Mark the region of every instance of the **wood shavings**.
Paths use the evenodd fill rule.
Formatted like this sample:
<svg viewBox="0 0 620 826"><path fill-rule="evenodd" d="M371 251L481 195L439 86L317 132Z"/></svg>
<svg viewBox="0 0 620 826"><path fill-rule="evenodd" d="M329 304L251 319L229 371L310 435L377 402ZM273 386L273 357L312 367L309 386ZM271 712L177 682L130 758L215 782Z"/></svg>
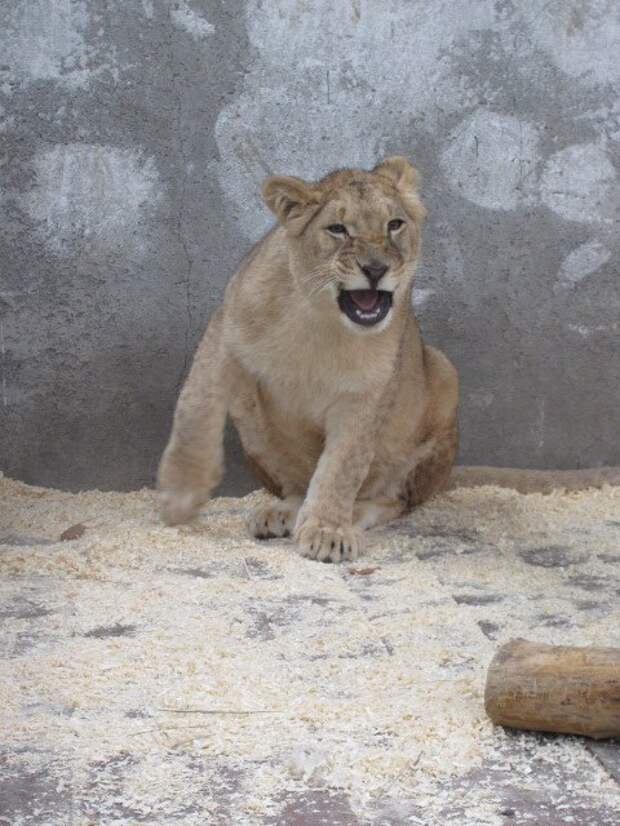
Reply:
<svg viewBox="0 0 620 826"><path fill-rule="evenodd" d="M70 784L74 823L180 822L200 826L212 820L253 826L265 818L277 823L292 795L342 794L354 817L399 822L468 822L457 807L473 813L471 823L501 825L500 811L518 804L497 794L511 778L535 789L537 773L543 772L546 800L558 808L577 795L584 805L620 813L617 787L604 769L574 737L551 743L506 735L487 720L481 703L486 668L499 643L515 635L550 643L619 645L617 592L620 587L619 488L524 495L491 485L451 490L388 528L371 532L365 559L354 568L326 566L300 558L288 542L258 543L247 537L244 524L248 508L266 499L265 494L209 502L197 524L179 529L160 526L152 492L72 494L33 488L0 477L3 504L0 537L13 537L0 554L4 657L0 670L0 720L12 773L49 778L50 788ZM49 794L53 826L71 822L61 795ZM90 526L79 542L57 543L67 523Z"/></svg>

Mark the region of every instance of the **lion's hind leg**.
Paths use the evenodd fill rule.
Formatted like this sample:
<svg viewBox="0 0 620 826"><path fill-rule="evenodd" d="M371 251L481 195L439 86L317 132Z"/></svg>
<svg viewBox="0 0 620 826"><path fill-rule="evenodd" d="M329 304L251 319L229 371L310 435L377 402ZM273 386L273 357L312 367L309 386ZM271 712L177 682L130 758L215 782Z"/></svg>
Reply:
<svg viewBox="0 0 620 826"><path fill-rule="evenodd" d="M409 509L426 501L446 485L458 451L458 428L457 419L458 397L458 376L456 370L444 354L432 347L424 346L424 363L426 374L428 400L423 429L425 436L416 450L415 461L405 481L403 496Z"/></svg>
<svg viewBox="0 0 620 826"><path fill-rule="evenodd" d="M405 509L405 504L402 500L385 497L379 497L372 499L361 499L356 501L353 513L353 523L359 530L365 530L382 525L395 519L401 516Z"/></svg>
<svg viewBox="0 0 620 826"><path fill-rule="evenodd" d="M398 498L388 497L380 497L356 500L353 513L353 523L359 530L367 530L390 522L402 516L411 508L422 503L441 490L446 485L455 459L458 446L458 433L456 422L449 430L434 437L420 451L422 455L406 478L402 496Z"/></svg>
<svg viewBox="0 0 620 826"><path fill-rule="evenodd" d="M405 484L404 498L409 509L423 503L444 488L447 483L458 449L458 429L455 422L452 427L445 431L441 432L429 440L428 451L416 464L407 477Z"/></svg>

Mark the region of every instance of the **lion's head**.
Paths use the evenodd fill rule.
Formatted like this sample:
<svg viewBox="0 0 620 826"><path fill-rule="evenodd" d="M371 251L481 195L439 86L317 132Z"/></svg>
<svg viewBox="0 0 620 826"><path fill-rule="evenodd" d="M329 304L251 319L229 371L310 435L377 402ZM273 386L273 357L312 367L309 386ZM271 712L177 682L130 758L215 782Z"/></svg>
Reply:
<svg viewBox="0 0 620 826"><path fill-rule="evenodd" d="M409 301L414 266L419 253L421 227L425 212L418 195L418 176L414 167L403 157L393 156L370 171L344 170L333 172L314 184L293 177L275 176L267 179L263 188L264 199L287 232L291 270L300 294L322 313L329 312L353 330L381 330L389 324L395 306Z"/></svg>

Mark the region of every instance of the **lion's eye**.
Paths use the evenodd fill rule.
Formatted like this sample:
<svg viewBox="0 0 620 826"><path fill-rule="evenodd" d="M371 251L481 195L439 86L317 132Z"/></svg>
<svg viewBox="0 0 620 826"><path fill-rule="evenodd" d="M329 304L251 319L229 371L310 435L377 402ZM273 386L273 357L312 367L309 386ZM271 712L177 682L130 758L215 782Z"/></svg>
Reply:
<svg viewBox="0 0 620 826"><path fill-rule="evenodd" d="M388 226L388 231L393 232L398 230L404 225L404 221L401 219L393 219L388 222L387 228Z"/></svg>
<svg viewBox="0 0 620 826"><path fill-rule="evenodd" d="M327 231L334 235L348 235L346 227L342 224L332 224L327 227Z"/></svg>

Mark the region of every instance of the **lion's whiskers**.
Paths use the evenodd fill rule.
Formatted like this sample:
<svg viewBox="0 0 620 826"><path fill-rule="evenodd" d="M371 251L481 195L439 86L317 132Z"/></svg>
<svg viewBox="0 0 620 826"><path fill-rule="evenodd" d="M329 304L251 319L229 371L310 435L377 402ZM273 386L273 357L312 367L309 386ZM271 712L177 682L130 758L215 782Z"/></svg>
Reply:
<svg viewBox="0 0 620 826"><path fill-rule="evenodd" d="M302 282L303 287L310 287L308 297L311 298L320 292L339 280L338 256L336 252L328 261L316 267L303 275Z"/></svg>
<svg viewBox="0 0 620 826"><path fill-rule="evenodd" d="M331 285L335 283L340 280L336 275L331 275L326 278L318 283L311 289L308 295L310 297L314 296Z"/></svg>

